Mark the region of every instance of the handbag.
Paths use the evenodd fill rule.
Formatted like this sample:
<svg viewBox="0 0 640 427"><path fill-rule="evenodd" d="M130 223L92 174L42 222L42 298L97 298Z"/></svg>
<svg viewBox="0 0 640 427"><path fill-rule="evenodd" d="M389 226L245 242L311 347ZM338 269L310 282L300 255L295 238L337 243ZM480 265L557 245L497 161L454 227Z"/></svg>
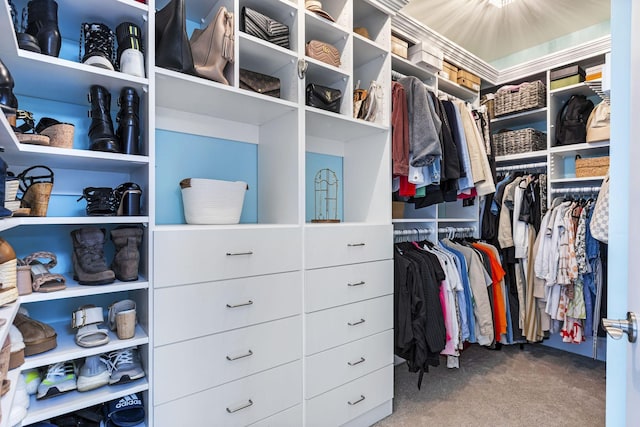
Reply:
<svg viewBox="0 0 640 427"><path fill-rule="evenodd" d="M267 16L247 7L243 7L242 11L241 26L241 31L261 39L268 41L284 48L289 49L289 27Z"/></svg>
<svg viewBox="0 0 640 427"><path fill-rule="evenodd" d="M239 87L248 90L270 96L280 98L280 90L281 84L279 79L275 77L244 69L240 68L239 73L240 82Z"/></svg>
<svg viewBox="0 0 640 427"><path fill-rule="evenodd" d="M336 47L328 43L316 40L311 40L306 44L305 51L306 56L323 62L338 68L341 64L340 52Z"/></svg>
<svg viewBox="0 0 640 427"><path fill-rule="evenodd" d="M590 230L593 237L598 240L604 243L608 243L609 207L609 175L608 172L604 179L595 204L590 224Z"/></svg>
<svg viewBox="0 0 640 427"><path fill-rule="evenodd" d="M311 83L306 86L306 105L337 113L339 112L342 98L342 93L340 90Z"/></svg>
<svg viewBox="0 0 640 427"><path fill-rule="evenodd" d="M186 31L186 21L185 0L171 0L167 5L156 13L156 21L155 25L156 39L156 48L155 57L157 66L184 73L194 74L194 67L191 49Z"/></svg>
<svg viewBox="0 0 640 427"><path fill-rule="evenodd" d="M192 34L189 42L191 47L194 65L196 74L201 77L228 85L230 84L224 75L224 69L228 62L233 62L234 54L233 14L228 11L223 5L219 9L215 17L207 26L204 30L199 29L195 29Z"/></svg>
<svg viewBox="0 0 640 427"><path fill-rule="evenodd" d="M358 88L354 89L353 96L353 117L357 119L361 108L362 104L366 98L368 93L366 89L362 89ZM359 86L359 82L358 80L358 84Z"/></svg>
<svg viewBox="0 0 640 427"><path fill-rule="evenodd" d="M382 86L375 81L371 81L369 89L366 92L366 96L360 106L357 117L366 121L375 122L382 103Z"/></svg>

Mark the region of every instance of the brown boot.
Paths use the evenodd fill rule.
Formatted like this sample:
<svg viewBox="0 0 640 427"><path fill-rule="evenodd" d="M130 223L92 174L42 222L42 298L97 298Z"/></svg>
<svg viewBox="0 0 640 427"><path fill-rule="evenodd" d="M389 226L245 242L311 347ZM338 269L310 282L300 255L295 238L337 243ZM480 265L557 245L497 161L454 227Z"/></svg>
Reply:
<svg viewBox="0 0 640 427"><path fill-rule="evenodd" d="M117 279L121 281L134 281L138 279L138 272L140 255L139 252L139 247L142 241L143 230L139 227L119 227L111 231L111 238L114 244L116 251L111 267L115 273Z"/></svg>
<svg viewBox="0 0 640 427"><path fill-rule="evenodd" d="M115 281L115 275L113 271L108 268L104 254L104 250L105 230L93 227L87 227L71 231L71 235L73 243L72 261L74 270L74 278L79 284L88 285L95 285L108 284Z"/></svg>

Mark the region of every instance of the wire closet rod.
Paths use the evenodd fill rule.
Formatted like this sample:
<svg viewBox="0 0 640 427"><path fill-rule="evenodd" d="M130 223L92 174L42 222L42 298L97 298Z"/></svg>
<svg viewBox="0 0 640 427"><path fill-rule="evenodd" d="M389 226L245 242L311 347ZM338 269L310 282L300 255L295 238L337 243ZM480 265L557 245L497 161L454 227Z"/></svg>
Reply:
<svg viewBox="0 0 640 427"><path fill-rule="evenodd" d="M523 164L503 166L496 167L496 171L499 172L505 171L522 170L529 169L546 168L548 163L544 162L539 162L535 163Z"/></svg>
<svg viewBox="0 0 640 427"><path fill-rule="evenodd" d="M411 229L394 230L394 236L407 236L421 234L432 234L434 231L434 229L428 228L413 228ZM441 234L449 233L453 232L458 233L465 233L472 232L472 233L476 231L476 227L445 227L441 228L438 228L438 233Z"/></svg>
<svg viewBox="0 0 640 427"><path fill-rule="evenodd" d="M601 188L600 186L595 186L591 187L575 187L559 188L555 188L551 189L551 193L554 194L578 193L592 193L599 192Z"/></svg>

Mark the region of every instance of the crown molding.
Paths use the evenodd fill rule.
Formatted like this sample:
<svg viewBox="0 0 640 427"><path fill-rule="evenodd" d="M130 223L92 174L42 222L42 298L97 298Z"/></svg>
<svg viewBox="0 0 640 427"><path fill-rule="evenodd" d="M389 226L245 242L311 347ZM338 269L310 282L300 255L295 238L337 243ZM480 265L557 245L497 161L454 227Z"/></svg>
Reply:
<svg viewBox="0 0 640 427"><path fill-rule="evenodd" d="M398 13L399 10L408 4L411 0L365 0L372 4L376 4L380 7L386 10L389 15L393 16Z"/></svg>

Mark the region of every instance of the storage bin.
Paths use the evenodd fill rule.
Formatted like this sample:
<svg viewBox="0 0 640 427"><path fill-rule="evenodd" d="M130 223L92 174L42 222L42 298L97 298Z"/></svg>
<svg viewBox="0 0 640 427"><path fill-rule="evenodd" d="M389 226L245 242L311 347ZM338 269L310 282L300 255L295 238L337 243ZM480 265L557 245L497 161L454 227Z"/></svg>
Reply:
<svg viewBox="0 0 640 427"><path fill-rule="evenodd" d="M501 156L521 153L534 151L545 150L547 141L546 133L537 130L532 128L500 132L493 135L494 149L495 156Z"/></svg>
<svg viewBox="0 0 640 427"><path fill-rule="evenodd" d="M187 178L180 181L185 219L188 224L238 224L241 215L245 194L248 187L245 182L239 181L235 182L211 179Z"/></svg>
<svg viewBox="0 0 640 427"><path fill-rule="evenodd" d="M500 88L495 95L495 113L496 117L503 115L537 108L541 108L546 106L546 89L543 81L536 81L532 82L525 82L516 86L508 86Z"/></svg>
<svg viewBox="0 0 640 427"><path fill-rule="evenodd" d="M443 67L439 74L443 77L449 80L457 83L458 73L458 68L455 66L445 61L443 61Z"/></svg>
<svg viewBox="0 0 640 427"><path fill-rule="evenodd" d="M609 156L587 158L583 158L577 154L575 162L576 178L589 177L601 177L606 175L609 169Z"/></svg>
<svg viewBox="0 0 640 427"><path fill-rule="evenodd" d="M462 86L475 91L479 91L480 89L481 80L479 76L476 75L465 70L460 69L457 73L457 83Z"/></svg>
<svg viewBox="0 0 640 427"><path fill-rule="evenodd" d="M437 72L443 69L443 52L439 49L421 42L410 47L408 51L409 57L408 59L416 65L433 72Z"/></svg>
<svg viewBox="0 0 640 427"><path fill-rule="evenodd" d="M393 34L391 37L391 49L393 53L397 55L406 59L408 58L408 50L409 44L407 41L403 40Z"/></svg>

